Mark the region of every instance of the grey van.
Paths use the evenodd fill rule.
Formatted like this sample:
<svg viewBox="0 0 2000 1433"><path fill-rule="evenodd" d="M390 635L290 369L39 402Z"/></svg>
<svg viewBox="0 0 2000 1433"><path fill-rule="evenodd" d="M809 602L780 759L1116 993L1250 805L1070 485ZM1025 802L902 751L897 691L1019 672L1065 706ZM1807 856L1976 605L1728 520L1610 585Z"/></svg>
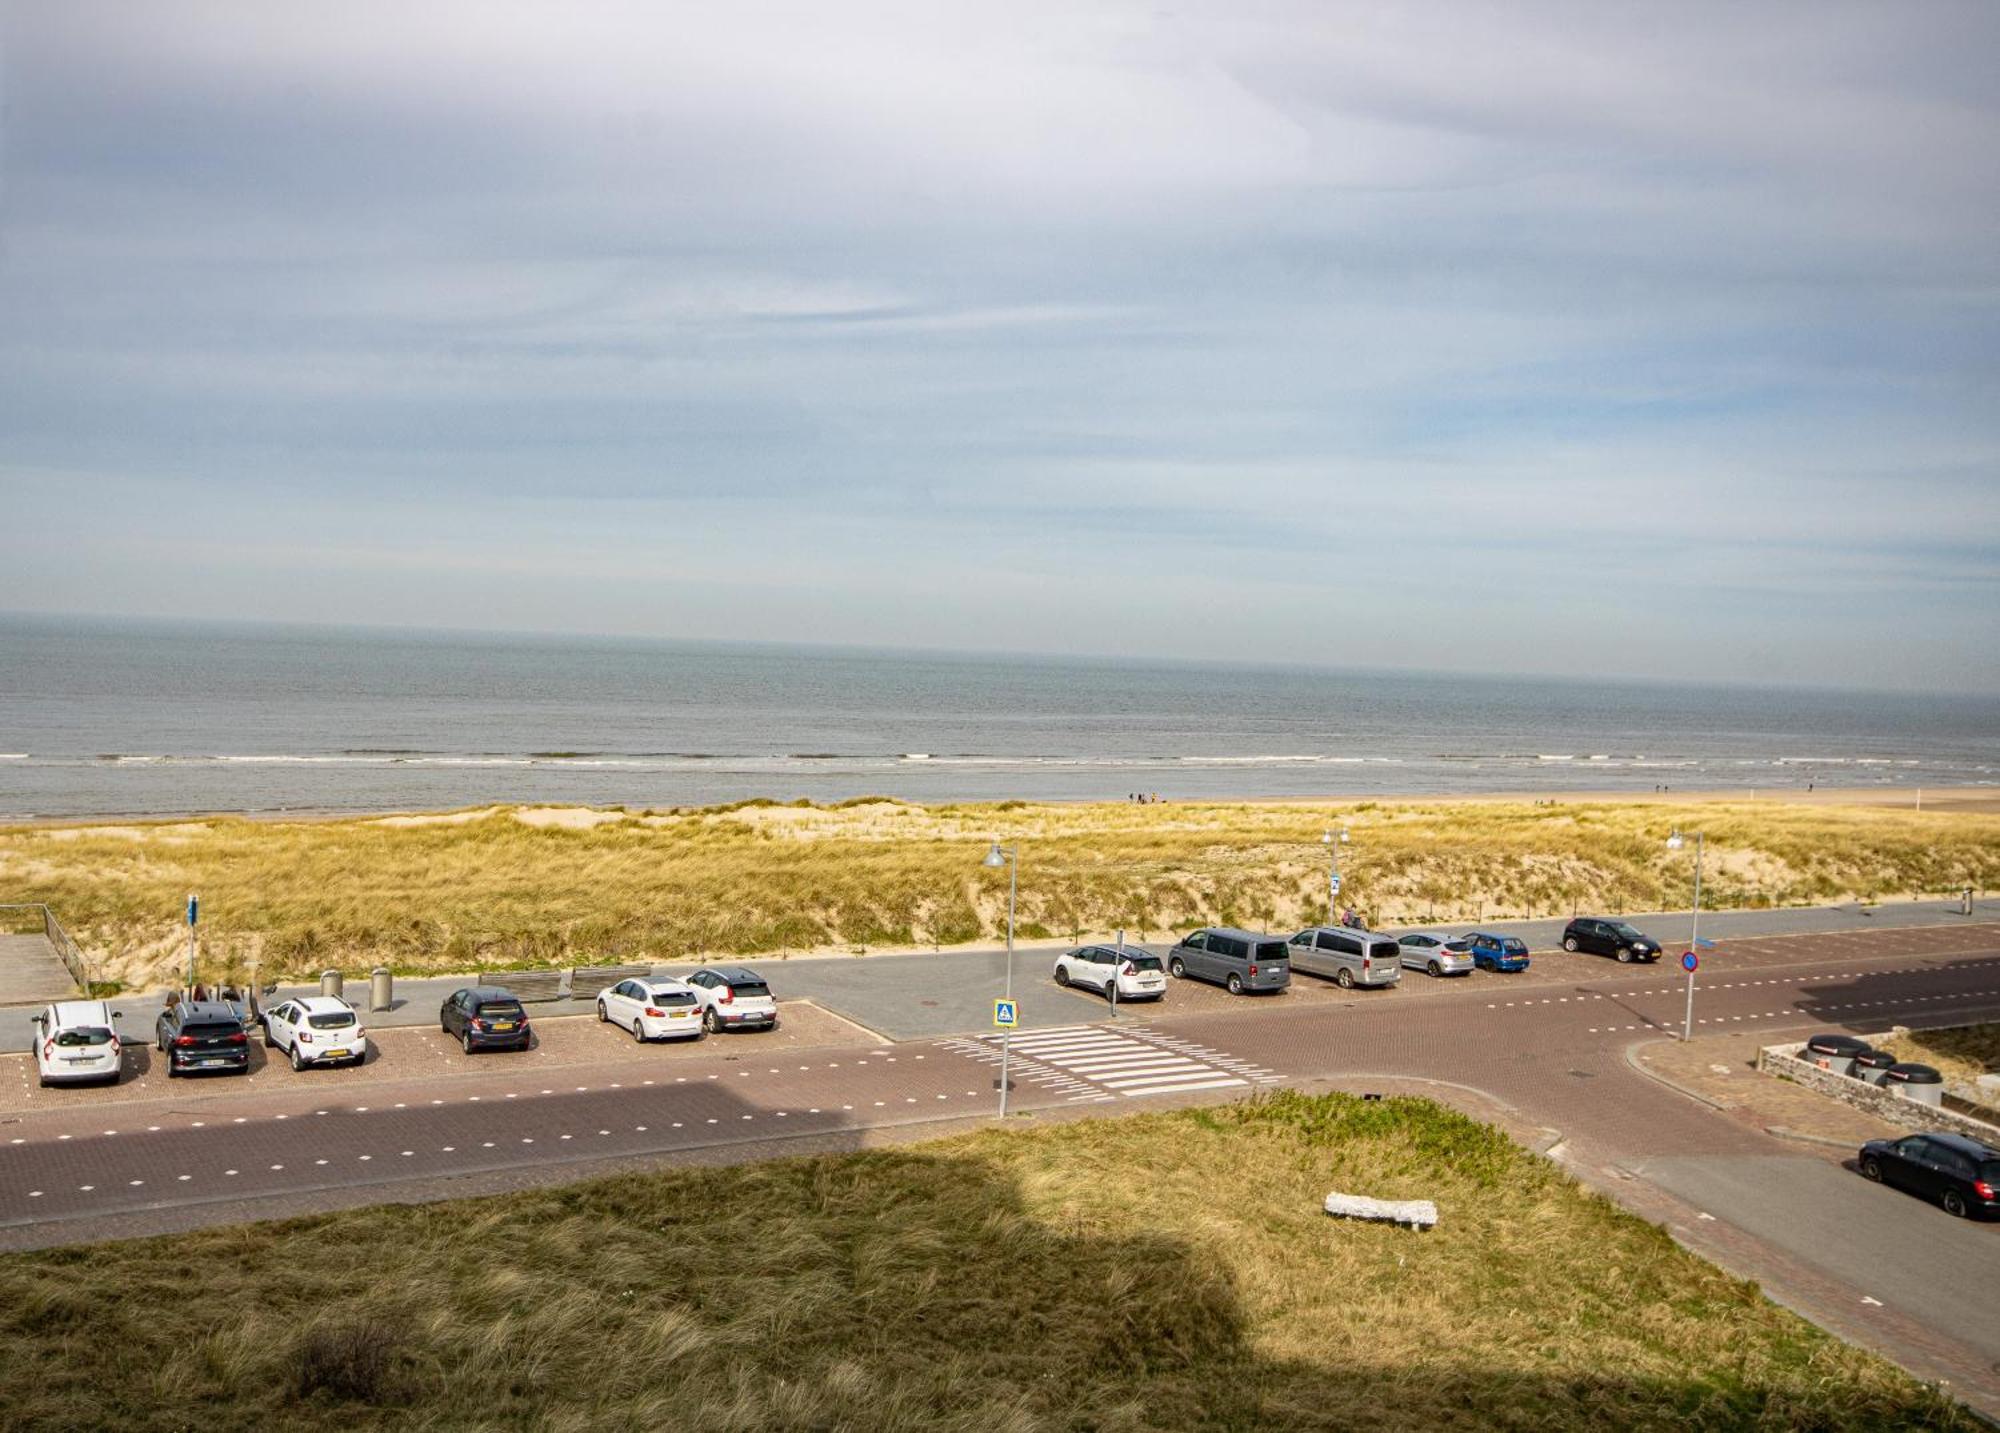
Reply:
<svg viewBox="0 0 2000 1433"><path fill-rule="evenodd" d="M1284 989L1289 983L1288 948L1282 939L1233 928L1219 927L1196 930L1179 941L1168 954L1168 969L1175 978L1193 977L1224 985L1233 994Z"/></svg>
<svg viewBox="0 0 2000 1433"><path fill-rule="evenodd" d="M1394 938L1355 928L1321 926L1300 931L1288 941L1292 964L1301 971L1328 977L1343 987L1395 985L1401 978L1402 948Z"/></svg>

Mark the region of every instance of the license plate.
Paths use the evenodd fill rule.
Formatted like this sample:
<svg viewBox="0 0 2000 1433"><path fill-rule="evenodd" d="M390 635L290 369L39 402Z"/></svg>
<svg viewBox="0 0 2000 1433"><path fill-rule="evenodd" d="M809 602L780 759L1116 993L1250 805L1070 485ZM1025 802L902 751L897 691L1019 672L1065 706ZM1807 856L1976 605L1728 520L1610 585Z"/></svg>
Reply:
<svg viewBox="0 0 2000 1433"><path fill-rule="evenodd" d="M509 1022L495 1021L492 1027L495 1032L506 1032L511 1031L516 1028L515 1022L507 1021Z"/></svg>
<svg viewBox="0 0 2000 1433"><path fill-rule="evenodd" d="M350 1055L350 1050L345 1048L325 1050L322 1054L328 1058L343 1058Z"/></svg>
<svg viewBox="0 0 2000 1433"><path fill-rule="evenodd" d="M671 1013L671 1018L678 1019L683 1019L688 1018L690 1012L683 1010L676 1010Z"/></svg>
<svg viewBox="0 0 2000 1433"><path fill-rule="evenodd" d="M220 1058L205 1058L198 1062L204 1066L220 1066L228 1063L227 1060Z"/></svg>

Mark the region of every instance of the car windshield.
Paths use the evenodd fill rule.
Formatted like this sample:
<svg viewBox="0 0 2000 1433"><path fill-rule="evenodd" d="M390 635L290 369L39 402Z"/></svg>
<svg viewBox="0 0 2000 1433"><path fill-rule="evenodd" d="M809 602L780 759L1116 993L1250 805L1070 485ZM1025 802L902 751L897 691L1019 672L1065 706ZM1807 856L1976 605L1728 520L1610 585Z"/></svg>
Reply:
<svg viewBox="0 0 2000 1433"><path fill-rule="evenodd" d="M100 1027L83 1027L63 1030L56 1034L54 1044L63 1047L97 1046L109 1043L113 1037L113 1031Z"/></svg>
<svg viewBox="0 0 2000 1433"><path fill-rule="evenodd" d="M747 998L767 998L771 994L768 985L761 981L740 981L731 983L730 988L736 996Z"/></svg>
<svg viewBox="0 0 2000 1433"><path fill-rule="evenodd" d="M1507 955L1521 955L1527 953L1527 948L1524 942L1516 938L1505 938L1500 943L1501 950Z"/></svg>
<svg viewBox="0 0 2000 1433"><path fill-rule="evenodd" d="M649 998L656 1005L669 1008L690 1007L697 1003L694 994L689 991L654 991Z"/></svg>
<svg viewBox="0 0 2000 1433"><path fill-rule="evenodd" d="M312 1028L322 1030L347 1028L356 1024L356 1018L352 1012L333 1012L309 1015L308 1022Z"/></svg>
<svg viewBox="0 0 2000 1433"><path fill-rule="evenodd" d="M1284 942L1259 942L1255 948L1255 958L1264 961L1281 961L1288 958L1288 947Z"/></svg>
<svg viewBox="0 0 2000 1433"><path fill-rule="evenodd" d="M1645 938L1634 927L1623 923L1613 923L1610 928L1614 935L1621 939L1628 941L1636 941Z"/></svg>
<svg viewBox="0 0 2000 1433"><path fill-rule="evenodd" d="M518 1002L486 1002L480 1006L477 1013L481 1018L505 1020L523 1018L523 1011Z"/></svg>
<svg viewBox="0 0 2000 1433"><path fill-rule="evenodd" d="M1131 953L1126 956L1127 961L1135 971L1160 971L1163 967L1162 962L1159 957L1148 954Z"/></svg>

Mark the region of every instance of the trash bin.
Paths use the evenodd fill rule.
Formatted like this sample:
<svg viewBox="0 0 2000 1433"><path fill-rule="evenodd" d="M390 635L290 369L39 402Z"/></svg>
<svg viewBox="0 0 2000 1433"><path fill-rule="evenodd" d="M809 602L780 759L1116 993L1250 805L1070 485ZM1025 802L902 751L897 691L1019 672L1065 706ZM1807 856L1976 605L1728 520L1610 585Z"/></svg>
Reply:
<svg viewBox="0 0 2000 1433"><path fill-rule="evenodd" d="M1871 1085L1879 1086L1883 1084L1886 1071L1897 1063L1895 1057L1881 1050L1868 1049L1858 1053L1854 1060L1853 1076Z"/></svg>
<svg viewBox="0 0 2000 1433"><path fill-rule="evenodd" d="M371 972L370 1011L386 1011L392 1008L393 1000L393 976L387 968L377 967Z"/></svg>
<svg viewBox="0 0 2000 1433"><path fill-rule="evenodd" d="M1808 1040L1802 1058L1819 1067L1844 1076L1853 1075L1855 1056L1870 1048L1864 1040L1834 1032L1815 1036Z"/></svg>
<svg viewBox="0 0 2000 1433"><path fill-rule="evenodd" d="M325 970L320 977L320 994L324 996L341 997L344 990L344 979L342 973L336 970Z"/></svg>
<svg viewBox="0 0 2000 1433"><path fill-rule="evenodd" d="M1884 1071L1884 1085L1909 1100L1934 1108L1942 1107L1943 1077L1934 1067L1916 1063L1896 1063Z"/></svg>

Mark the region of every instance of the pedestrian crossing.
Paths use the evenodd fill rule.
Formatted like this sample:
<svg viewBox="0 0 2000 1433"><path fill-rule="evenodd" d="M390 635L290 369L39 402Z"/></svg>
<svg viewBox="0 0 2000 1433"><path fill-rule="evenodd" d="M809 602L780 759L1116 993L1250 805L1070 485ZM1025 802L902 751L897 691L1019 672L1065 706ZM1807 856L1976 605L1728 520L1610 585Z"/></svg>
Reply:
<svg viewBox="0 0 2000 1433"><path fill-rule="evenodd" d="M1066 1103L1103 1103L1128 1098L1279 1083L1284 1078L1266 1067L1247 1062L1207 1046L1143 1026L1112 1028L1096 1024L1018 1032L1012 1037L1011 1075L1062 1095ZM998 1034L942 1041L942 1047L989 1065L1000 1064L1002 1036Z"/></svg>

